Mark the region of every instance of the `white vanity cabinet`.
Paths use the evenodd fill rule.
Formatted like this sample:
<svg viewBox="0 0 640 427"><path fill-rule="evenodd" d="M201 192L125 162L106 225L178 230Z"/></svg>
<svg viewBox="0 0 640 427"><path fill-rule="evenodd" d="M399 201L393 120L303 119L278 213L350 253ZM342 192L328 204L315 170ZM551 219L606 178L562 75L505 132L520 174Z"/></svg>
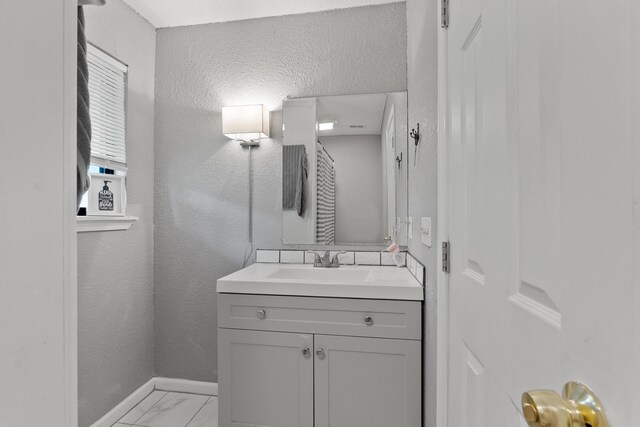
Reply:
<svg viewBox="0 0 640 427"><path fill-rule="evenodd" d="M238 294L219 294L219 427L245 427L254 426L277 427L416 427L421 426L421 353L421 302Z"/></svg>

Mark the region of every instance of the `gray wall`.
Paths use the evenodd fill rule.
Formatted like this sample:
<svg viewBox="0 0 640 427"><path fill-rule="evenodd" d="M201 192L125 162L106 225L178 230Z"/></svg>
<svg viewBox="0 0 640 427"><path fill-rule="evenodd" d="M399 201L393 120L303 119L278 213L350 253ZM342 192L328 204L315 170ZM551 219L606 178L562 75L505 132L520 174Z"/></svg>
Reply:
<svg viewBox="0 0 640 427"><path fill-rule="evenodd" d="M280 109L284 97L403 91L407 89L406 11L404 2L388 5L358 8L310 14L158 30L156 71L155 292L156 374L163 376L209 381L217 381L216 280L242 267L242 260L247 246L248 151L223 136L221 129L221 106L264 103L272 110ZM281 112L272 115L272 139L266 140L254 152L254 247L281 248Z"/></svg>
<svg viewBox="0 0 640 427"><path fill-rule="evenodd" d="M383 222L384 212L386 208L383 203L382 145L380 135L352 135L350 136L329 136L319 138L325 149L334 160L335 168L336 212L336 227L335 234L336 242L361 243L380 243L388 233L386 229L387 223Z"/></svg>
<svg viewBox="0 0 640 427"><path fill-rule="evenodd" d="M88 40L129 65L128 119L127 128L127 150L129 173L127 181L128 197L127 213L141 218L127 231L78 234L79 414L79 425L83 427L90 425L154 375L153 302L153 277L154 95L155 29L119 0L109 0L104 7L85 7Z"/></svg>
<svg viewBox="0 0 640 427"><path fill-rule="evenodd" d="M424 344L425 364L424 376L425 396L425 426L432 427L436 425L436 329L437 325L436 302L437 249L438 241L437 235L433 235L433 246L429 249L420 242L420 217L431 216L434 234L437 226L437 56L438 8L436 0L406 0L408 34L407 52L408 64L408 113L410 129L420 123L421 139L414 167L414 149L410 138L409 161L409 216L413 216L413 238L409 243L409 251L427 267L427 281L425 287L425 340Z"/></svg>

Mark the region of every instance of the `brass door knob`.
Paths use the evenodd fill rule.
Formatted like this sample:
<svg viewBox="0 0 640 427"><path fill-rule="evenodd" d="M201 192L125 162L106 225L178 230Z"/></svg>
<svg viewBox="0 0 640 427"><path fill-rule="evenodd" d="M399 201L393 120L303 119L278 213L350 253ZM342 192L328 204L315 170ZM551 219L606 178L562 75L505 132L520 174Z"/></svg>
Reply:
<svg viewBox="0 0 640 427"><path fill-rule="evenodd" d="M562 396L552 390L537 390L526 392L522 395L522 409L524 418L531 427L609 427L601 402L595 393L582 383L570 382L564 386Z"/></svg>

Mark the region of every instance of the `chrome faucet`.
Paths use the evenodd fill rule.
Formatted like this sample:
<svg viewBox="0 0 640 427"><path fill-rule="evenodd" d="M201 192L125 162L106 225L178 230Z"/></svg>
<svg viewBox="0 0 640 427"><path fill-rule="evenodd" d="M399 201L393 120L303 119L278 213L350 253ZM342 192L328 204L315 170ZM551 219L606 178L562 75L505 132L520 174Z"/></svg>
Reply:
<svg viewBox="0 0 640 427"><path fill-rule="evenodd" d="M306 253L315 254L314 267L327 268L337 268L340 266L338 256L347 252L344 251L338 252L332 257L330 255L330 251L327 250L322 253L314 251L308 251Z"/></svg>

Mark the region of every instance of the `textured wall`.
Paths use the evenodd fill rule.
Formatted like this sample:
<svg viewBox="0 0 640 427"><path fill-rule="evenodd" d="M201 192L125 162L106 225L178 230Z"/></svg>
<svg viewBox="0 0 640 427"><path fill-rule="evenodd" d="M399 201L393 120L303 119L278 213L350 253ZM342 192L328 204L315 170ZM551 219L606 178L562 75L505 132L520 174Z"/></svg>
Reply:
<svg viewBox="0 0 640 427"><path fill-rule="evenodd" d="M129 214L141 218L127 231L78 234L79 360L79 425L83 427L90 425L154 375L153 310L153 275L154 97L155 29L119 0L109 0L104 7L86 7L87 35L91 42L129 65L128 117L127 122L127 149L129 172L127 181Z"/></svg>
<svg viewBox="0 0 640 427"><path fill-rule="evenodd" d="M217 380L216 280L240 268L247 245L248 215L248 151L223 136L221 130L221 106L264 103L272 110L279 110L284 97L405 91L407 87L406 52L406 12L404 2L389 5L366 7L319 13L159 30L157 36L156 82L155 294L156 371L158 375L208 381ZM272 113L272 137L254 151L254 239L257 247L281 247L281 115Z"/></svg>
<svg viewBox="0 0 640 427"><path fill-rule="evenodd" d="M436 0L406 0L408 34L407 50L408 66L408 105L409 129L420 123L421 139L414 167L414 148L410 139L409 158L409 215L413 217L413 238L409 243L409 251L427 267L427 281L425 287L424 350L425 360L424 380L425 392L425 426L432 427L436 426L436 331L437 323L436 308L437 236L433 236L433 246L429 248L423 245L420 238L420 217L431 216L434 234L437 226L437 58L438 7Z"/></svg>

